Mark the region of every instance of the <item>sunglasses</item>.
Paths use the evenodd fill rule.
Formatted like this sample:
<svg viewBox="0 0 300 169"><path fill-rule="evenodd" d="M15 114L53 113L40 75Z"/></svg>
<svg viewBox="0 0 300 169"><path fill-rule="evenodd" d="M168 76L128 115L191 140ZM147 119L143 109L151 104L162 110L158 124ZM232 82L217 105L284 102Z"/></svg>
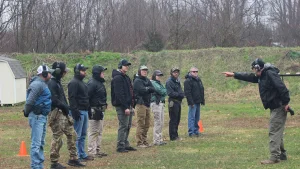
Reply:
<svg viewBox="0 0 300 169"><path fill-rule="evenodd" d="M193 73L198 73L198 71L190 71Z"/></svg>

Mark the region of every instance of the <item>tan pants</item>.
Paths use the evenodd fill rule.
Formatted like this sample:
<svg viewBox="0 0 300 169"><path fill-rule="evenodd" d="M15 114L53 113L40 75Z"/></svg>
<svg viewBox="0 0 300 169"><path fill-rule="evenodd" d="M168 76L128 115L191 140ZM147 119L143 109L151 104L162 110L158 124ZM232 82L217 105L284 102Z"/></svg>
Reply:
<svg viewBox="0 0 300 169"><path fill-rule="evenodd" d="M100 153L101 147L102 135L103 131L103 127L104 121L102 120L89 120L88 137L88 155L93 156L93 158L96 154Z"/></svg>
<svg viewBox="0 0 300 169"><path fill-rule="evenodd" d="M158 144L162 142L163 141L163 137L162 135L163 131L164 119L164 103L159 103L158 105L155 103L151 103L151 106L150 106L154 115L154 119L153 136L153 144Z"/></svg>
<svg viewBox="0 0 300 169"><path fill-rule="evenodd" d="M136 135L137 145L148 145L149 143L147 141L147 134L150 124L150 108L147 107L143 105L137 104L136 106L137 122L137 126Z"/></svg>

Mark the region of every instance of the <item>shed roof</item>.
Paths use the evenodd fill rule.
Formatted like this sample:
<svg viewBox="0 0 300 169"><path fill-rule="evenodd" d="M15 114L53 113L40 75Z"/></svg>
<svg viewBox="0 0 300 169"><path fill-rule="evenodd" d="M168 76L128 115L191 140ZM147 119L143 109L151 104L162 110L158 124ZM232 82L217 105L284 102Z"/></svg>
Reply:
<svg viewBox="0 0 300 169"><path fill-rule="evenodd" d="M9 65L12 70L13 73L15 77L15 79L26 78L26 74L21 64L18 60L10 58L6 55L0 55L0 61L6 61Z"/></svg>

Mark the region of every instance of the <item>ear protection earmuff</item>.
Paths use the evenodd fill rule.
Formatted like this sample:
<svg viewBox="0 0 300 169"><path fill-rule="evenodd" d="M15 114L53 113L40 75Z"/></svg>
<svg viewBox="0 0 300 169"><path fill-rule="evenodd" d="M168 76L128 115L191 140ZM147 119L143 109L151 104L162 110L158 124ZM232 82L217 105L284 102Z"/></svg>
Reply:
<svg viewBox="0 0 300 169"><path fill-rule="evenodd" d="M80 72L79 68L80 64L78 62L75 67L75 71L74 69L75 74L79 74Z"/></svg>
<svg viewBox="0 0 300 169"><path fill-rule="evenodd" d="M48 77L48 73L46 65L42 65L43 69L42 73L42 77L47 78Z"/></svg>
<svg viewBox="0 0 300 169"><path fill-rule="evenodd" d="M118 67L118 69L121 69L122 67L122 63L124 59L123 59L119 62Z"/></svg>
<svg viewBox="0 0 300 169"><path fill-rule="evenodd" d="M60 62L57 62L56 68L54 72L55 72L56 75L59 75L61 73Z"/></svg>
<svg viewBox="0 0 300 169"><path fill-rule="evenodd" d="M258 71L262 70L261 69L260 64L259 66L258 57L254 62L253 67L252 68L256 69Z"/></svg>

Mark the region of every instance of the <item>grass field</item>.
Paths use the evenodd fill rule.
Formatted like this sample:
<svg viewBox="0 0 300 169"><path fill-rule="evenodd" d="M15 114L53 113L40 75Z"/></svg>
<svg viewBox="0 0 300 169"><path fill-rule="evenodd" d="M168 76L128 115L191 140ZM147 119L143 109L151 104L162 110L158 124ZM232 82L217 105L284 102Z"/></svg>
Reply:
<svg viewBox="0 0 300 169"><path fill-rule="evenodd" d="M183 140L178 142L170 142L168 136L168 119L167 109L165 112L165 118L164 137L168 144L164 146L157 146L145 149L138 149L138 151L124 154L119 154L115 152L118 123L115 111L111 107L106 114L102 149L110 155L104 158L98 158L92 162L88 162L86 168L198 168L213 169L271 168L299 168L300 152L299 148L300 144L300 138L299 123L300 117L299 113L292 117L288 114L288 118L285 133L285 145L288 152L288 160L275 165L265 166L260 165L260 161L269 158L268 143L268 127L269 111L265 111L262 107L260 102L253 101L248 103L241 102L229 103L209 103L201 109L201 116L205 130L203 136L196 138L191 138L187 137L187 107L185 102L183 105L182 115L179 129L179 133ZM30 149L30 130L27 119L23 117L21 105L16 107L0 107L0 169L18 169L29 168L30 161L30 157L17 157L21 141L25 141L28 153ZM51 131L49 127L47 130L45 152L45 167L49 169L49 153L51 138ZM68 153L65 143L61 150L61 157L60 162L66 165L68 158ZM136 120L134 117L130 137L130 142L134 147L136 143L134 137L136 129ZM296 105L297 98L293 98L292 104L295 110L299 110L300 106ZM153 119L149 130L148 139L152 140Z"/></svg>

